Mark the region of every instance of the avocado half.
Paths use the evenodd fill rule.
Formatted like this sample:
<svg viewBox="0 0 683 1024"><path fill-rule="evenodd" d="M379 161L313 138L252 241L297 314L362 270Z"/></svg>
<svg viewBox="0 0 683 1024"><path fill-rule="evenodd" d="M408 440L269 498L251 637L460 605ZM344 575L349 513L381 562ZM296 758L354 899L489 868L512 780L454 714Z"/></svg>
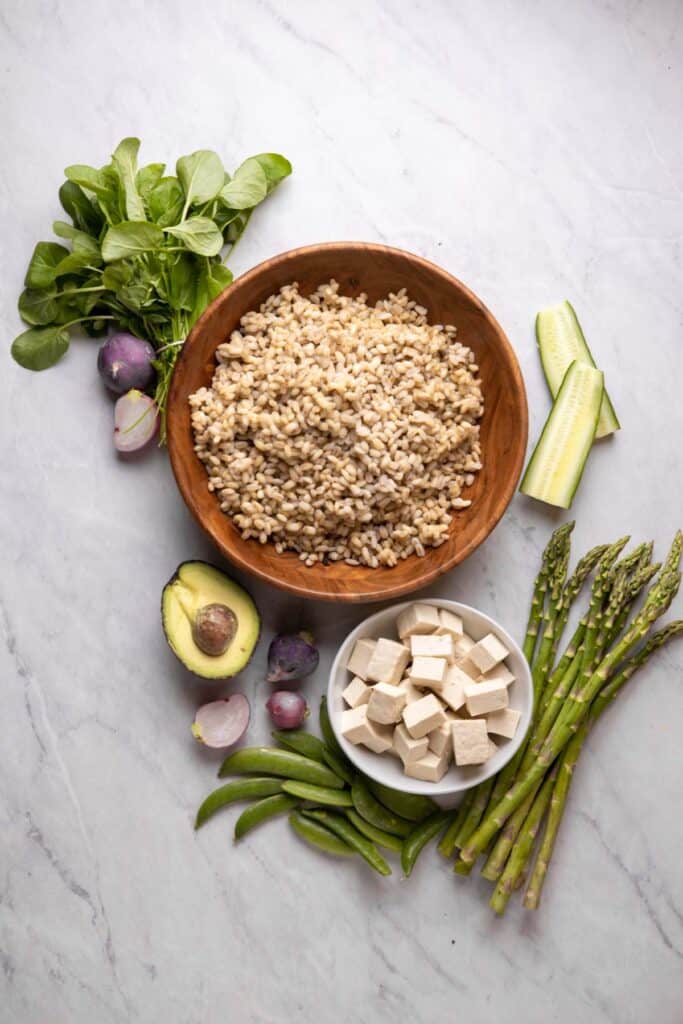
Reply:
<svg viewBox="0 0 683 1024"><path fill-rule="evenodd" d="M188 561L180 564L173 576L163 589L161 607L163 628L170 647L182 663L192 672L204 678L217 679L229 678L240 672L249 662L259 638L261 621L258 611L251 597L240 585L214 566L201 561ZM193 625L199 608L212 604L224 605L231 610L237 621L236 632L225 652L217 656L207 655L197 645L193 637Z"/></svg>

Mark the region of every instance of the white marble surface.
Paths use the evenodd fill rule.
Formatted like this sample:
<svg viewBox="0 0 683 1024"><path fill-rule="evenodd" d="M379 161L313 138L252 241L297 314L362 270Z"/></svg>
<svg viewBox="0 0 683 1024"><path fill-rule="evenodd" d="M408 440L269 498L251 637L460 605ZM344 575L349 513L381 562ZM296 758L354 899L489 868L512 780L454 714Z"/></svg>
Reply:
<svg viewBox="0 0 683 1024"><path fill-rule="evenodd" d="M584 751L542 910L532 916L515 903L501 922L487 908L485 883L456 881L431 853L409 881L379 880L353 865L330 863L301 848L280 821L231 849L230 814L194 835L192 812L212 784L216 762L193 743L188 729L194 707L207 692L175 663L160 634L159 590L180 559L213 554L183 509L163 453L132 466L118 464L110 445L111 409L95 378L93 343L82 342L55 371L33 376L5 359L0 380L2 599L0 794L0 1020L4 1024L104 1024L146 1022L271 1024L458 1020L676 1024L683 1005L683 826L680 812L683 648L671 649L624 697ZM365 1L109 2L2 3L2 329L7 345L19 328L14 306L32 244L49 233L63 166L74 161L102 162L123 135L140 134L148 160L211 146L232 166L254 150L281 150L295 163L295 176L254 220L233 264L236 272L293 245L334 238L380 240L412 249L445 265L483 297L509 333L526 374L534 436L549 406L532 337L533 314L540 304L571 297L606 371L624 430L594 453L576 504L576 550L626 532L656 539L660 554L681 518L681 322L683 10L678 0L546 2ZM518 497L494 537L432 592L476 603L520 635L537 558L556 516ZM277 627L311 624L324 646L323 664L306 692L318 695L335 646L364 610L312 606L256 585L266 637ZM253 739L264 737L264 646L239 682L254 701Z"/></svg>

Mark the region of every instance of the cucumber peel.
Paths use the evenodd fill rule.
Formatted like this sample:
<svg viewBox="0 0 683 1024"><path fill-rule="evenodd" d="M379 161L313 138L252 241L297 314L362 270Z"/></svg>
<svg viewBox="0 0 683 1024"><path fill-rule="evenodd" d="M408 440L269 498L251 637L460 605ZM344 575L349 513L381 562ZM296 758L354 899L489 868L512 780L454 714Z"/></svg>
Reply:
<svg viewBox="0 0 683 1024"><path fill-rule="evenodd" d="M547 307L538 313L536 319L536 336L545 377L553 399L557 397L558 392L570 363L575 360L595 367L595 363L572 305L566 300L556 305ZM598 424L595 437L600 438L619 430L621 426L607 391L604 391Z"/></svg>
<svg viewBox="0 0 683 1024"><path fill-rule="evenodd" d="M604 394L604 379L602 371L577 360L571 362L564 376L551 411L528 465L520 487L521 491L531 497L565 509L570 507L581 478L595 436Z"/></svg>

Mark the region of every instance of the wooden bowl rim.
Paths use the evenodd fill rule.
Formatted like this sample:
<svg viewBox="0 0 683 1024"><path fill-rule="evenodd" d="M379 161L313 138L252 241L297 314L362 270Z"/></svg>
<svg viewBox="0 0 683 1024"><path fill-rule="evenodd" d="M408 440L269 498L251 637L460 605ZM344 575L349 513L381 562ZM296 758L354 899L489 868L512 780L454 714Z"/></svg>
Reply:
<svg viewBox="0 0 683 1024"><path fill-rule="evenodd" d="M175 366L167 400L167 445L174 478L185 504L198 524L229 562L262 581L303 598L346 603L367 603L394 599L422 589L466 559L484 542L500 521L514 495L524 462L528 437L528 405L524 380L515 351L500 324L479 297L458 278L431 261L401 248L381 244L352 241L332 241L293 248L261 262L240 276L213 300L192 328L182 348ZM183 369L192 357L195 340L218 307L231 300L236 287L243 287L259 277L265 270L272 271L295 258L335 251L341 253L369 253L379 256L400 256L413 265L437 277L467 298L489 324L507 358L511 377L509 385L516 395L520 414L520 436L514 449L509 453L510 467L506 486L501 488L489 516L483 520L466 545L428 570L416 573L393 584L390 577L391 570L376 569L378 584L374 589L339 591L327 590L313 578L313 573L322 571L320 564L312 568L310 586L305 585L261 568L226 543L221 534L203 520L190 494L186 493L181 453L184 433L177 410L184 399L180 394ZM414 555L398 565L413 563L419 568L421 559ZM190 432L190 445L194 458L202 465L193 450L194 442Z"/></svg>

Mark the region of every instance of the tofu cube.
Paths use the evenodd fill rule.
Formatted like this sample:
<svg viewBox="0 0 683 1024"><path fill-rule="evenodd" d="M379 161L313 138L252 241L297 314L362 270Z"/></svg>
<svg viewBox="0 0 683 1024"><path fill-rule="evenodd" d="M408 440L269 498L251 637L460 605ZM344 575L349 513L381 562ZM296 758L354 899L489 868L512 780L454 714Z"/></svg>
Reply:
<svg viewBox="0 0 683 1024"><path fill-rule="evenodd" d="M447 719L445 723L438 728L429 733L427 738L430 750L439 756L445 756L450 760L453 754L451 734L451 722Z"/></svg>
<svg viewBox="0 0 683 1024"><path fill-rule="evenodd" d="M463 624L461 617L446 609L440 608L438 612L440 624L434 635L451 635L455 642L464 635Z"/></svg>
<svg viewBox="0 0 683 1024"><path fill-rule="evenodd" d="M370 697L371 689L359 676L355 676L342 692L342 696L347 705L352 708L368 703Z"/></svg>
<svg viewBox="0 0 683 1024"><path fill-rule="evenodd" d="M376 641L369 638L363 638L356 641L353 651L347 663L347 668L354 676L358 676L364 680L368 680L367 670L376 645Z"/></svg>
<svg viewBox="0 0 683 1024"><path fill-rule="evenodd" d="M440 625L439 610L432 606L418 603L412 605L400 614L397 619L397 633L402 640L413 635L431 633L435 631Z"/></svg>
<svg viewBox="0 0 683 1024"><path fill-rule="evenodd" d="M455 648L455 658L456 664L459 664L468 657L470 652L475 645L475 641L470 636L464 633L460 637L454 638Z"/></svg>
<svg viewBox="0 0 683 1024"><path fill-rule="evenodd" d="M455 659L454 639L449 633L441 635L415 635L410 637L410 649L413 660L417 657L427 657L444 658L450 665Z"/></svg>
<svg viewBox="0 0 683 1024"><path fill-rule="evenodd" d="M367 680L397 685L401 679L410 659L410 653L406 647L396 641L380 637L377 641L367 667Z"/></svg>
<svg viewBox="0 0 683 1024"><path fill-rule="evenodd" d="M472 716L488 714L502 709L508 706L508 689L503 683L492 681L479 683L473 682L465 687L465 696L467 711Z"/></svg>
<svg viewBox="0 0 683 1024"><path fill-rule="evenodd" d="M440 727L447 720L441 704L434 694L428 694L421 699L407 706L403 712L403 721L410 735L415 739L420 739L435 729Z"/></svg>
<svg viewBox="0 0 683 1024"><path fill-rule="evenodd" d="M499 749L498 746L489 736L489 752L487 760L491 758L497 751Z"/></svg>
<svg viewBox="0 0 683 1024"><path fill-rule="evenodd" d="M488 732L510 739L515 736L521 715L520 711L509 708L504 708L486 715L486 723Z"/></svg>
<svg viewBox="0 0 683 1024"><path fill-rule="evenodd" d="M443 684L448 666L446 658L415 657L409 671L409 680L414 685L426 687L432 689L439 690Z"/></svg>
<svg viewBox="0 0 683 1024"><path fill-rule="evenodd" d="M487 673L508 656L510 652L494 633L489 633L483 639L476 643L469 653L468 657L478 668L481 673Z"/></svg>
<svg viewBox="0 0 683 1024"><path fill-rule="evenodd" d="M410 762L405 764L404 771L407 776L424 781L435 782L439 782L445 774L449 765L449 760L444 756L440 756L430 751L419 759Z"/></svg>
<svg viewBox="0 0 683 1024"><path fill-rule="evenodd" d="M428 752L429 742L426 736L419 739L414 739L408 732L404 724L398 724L395 729L393 742L394 748L404 764L418 759Z"/></svg>
<svg viewBox="0 0 683 1024"><path fill-rule="evenodd" d="M424 695L424 693L414 685L409 678L404 678L399 685L399 687L406 695L406 704L409 704L421 699Z"/></svg>
<svg viewBox="0 0 683 1024"><path fill-rule="evenodd" d="M461 766L483 764L489 759L491 750L489 738L486 727L486 722L482 719L476 720L456 720L451 723L452 740L456 766Z"/></svg>
<svg viewBox="0 0 683 1024"><path fill-rule="evenodd" d="M400 721L403 710L406 705L406 694L400 687L381 682L370 688L371 689L369 700L367 707L367 716L369 720L383 724L393 724Z"/></svg>
<svg viewBox="0 0 683 1024"><path fill-rule="evenodd" d="M385 725L370 721L367 716L367 704L342 712L342 735L352 743L356 745L363 744L376 753L383 753L389 750L393 743L393 730L391 726Z"/></svg>
<svg viewBox="0 0 683 1024"><path fill-rule="evenodd" d="M490 681L499 681L508 687L516 678L503 661L486 674L481 674L477 676L477 681L481 682Z"/></svg>

